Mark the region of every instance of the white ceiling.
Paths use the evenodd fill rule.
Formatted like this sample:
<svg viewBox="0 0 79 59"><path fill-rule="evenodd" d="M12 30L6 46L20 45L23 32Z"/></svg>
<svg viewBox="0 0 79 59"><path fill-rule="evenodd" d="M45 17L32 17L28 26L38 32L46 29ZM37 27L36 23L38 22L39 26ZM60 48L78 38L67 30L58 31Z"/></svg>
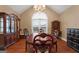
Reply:
<svg viewBox="0 0 79 59"><path fill-rule="evenodd" d="M12 9L20 14L31 7L33 5L8 5L11 9L12 7ZM70 5L48 5L48 7L60 14L70 7L72 6Z"/></svg>
<svg viewBox="0 0 79 59"><path fill-rule="evenodd" d="M65 11L67 9L71 7L71 5L49 5L48 7L60 14L61 13Z"/></svg>
<svg viewBox="0 0 79 59"><path fill-rule="evenodd" d="M19 13L19 14L23 13L23 12L31 7L31 5L7 5L14 10L14 11Z"/></svg>

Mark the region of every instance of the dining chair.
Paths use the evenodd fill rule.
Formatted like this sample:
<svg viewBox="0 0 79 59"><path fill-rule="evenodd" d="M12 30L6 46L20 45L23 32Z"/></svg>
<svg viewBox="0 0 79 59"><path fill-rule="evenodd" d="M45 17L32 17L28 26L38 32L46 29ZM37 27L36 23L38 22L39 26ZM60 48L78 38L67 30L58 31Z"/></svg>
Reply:
<svg viewBox="0 0 79 59"><path fill-rule="evenodd" d="M38 52L45 53L46 52L51 53L52 51L53 48L54 50L54 45L56 45L56 53L57 51L57 41L54 42L54 40L53 36L50 35L45 33L41 33L41 34L35 36L33 40L33 49L34 47L36 54Z"/></svg>

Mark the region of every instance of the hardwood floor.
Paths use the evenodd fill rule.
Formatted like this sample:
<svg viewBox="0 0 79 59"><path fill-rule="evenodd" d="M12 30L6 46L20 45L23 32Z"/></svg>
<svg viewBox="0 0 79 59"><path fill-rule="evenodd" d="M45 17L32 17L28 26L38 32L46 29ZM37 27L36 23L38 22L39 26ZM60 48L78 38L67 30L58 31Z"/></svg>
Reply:
<svg viewBox="0 0 79 59"><path fill-rule="evenodd" d="M14 44L6 49L5 48L6 52L11 53L24 53L25 51L25 40L23 39L19 41Z"/></svg>
<svg viewBox="0 0 79 59"><path fill-rule="evenodd" d="M26 52L25 47L25 40L23 39L19 41L6 49L4 50L8 53L25 53ZM57 46L58 44L58 50L57 48L58 52L56 53L73 53L77 52L72 49L73 48L68 47L66 42L62 40L58 40Z"/></svg>
<svg viewBox="0 0 79 59"><path fill-rule="evenodd" d="M58 44L57 42L58 48L58 53L74 53L77 52L72 49L73 48L68 47L66 42L62 40L58 40Z"/></svg>

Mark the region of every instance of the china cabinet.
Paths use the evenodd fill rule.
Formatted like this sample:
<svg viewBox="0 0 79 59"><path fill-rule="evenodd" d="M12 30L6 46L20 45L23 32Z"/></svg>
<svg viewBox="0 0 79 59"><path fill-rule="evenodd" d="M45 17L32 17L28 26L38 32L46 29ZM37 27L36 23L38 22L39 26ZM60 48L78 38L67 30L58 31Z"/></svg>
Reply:
<svg viewBox="0 0 79 59"><path fill-rule="evenodd" d="M53 20L51 27L52 25L51 32L51 33L57 37L58 39L61 35L60 25L60 21L56 20L54 22Z"/></svg>
<svg viewBox="0 0 79 59"><path fill-rule="evenodd" d="M19 33L20 25L20 19L18 18L19 17L13 14L9 14L2 12L0 14L0 49L3 49L9 46L14 43L18 40L19 40L19 36L20 32Z"/></svg>

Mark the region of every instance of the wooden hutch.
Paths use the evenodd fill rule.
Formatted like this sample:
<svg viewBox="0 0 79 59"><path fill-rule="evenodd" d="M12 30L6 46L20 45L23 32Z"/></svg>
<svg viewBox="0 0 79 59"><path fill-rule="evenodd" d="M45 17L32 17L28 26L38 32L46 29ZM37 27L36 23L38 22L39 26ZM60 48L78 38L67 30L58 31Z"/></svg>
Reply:
<svg viewBox="0 0 79 59"><path fill-rule="evenodd" d="M19 31L20 27L20 19L18 18L19 17L13 14L10 14L10 15L6 13L2 12L0 12L0 50L2 50L14 43L19 40L20 30Z"/></svg>
<svg viewBox="0 0 79 59"><path fill-rule="evenodd" d="M51 30L51 34L56 35L58 39L61 35L60 25L60 21L56 20L52 22L51 26L52 26Z"/></svg>

